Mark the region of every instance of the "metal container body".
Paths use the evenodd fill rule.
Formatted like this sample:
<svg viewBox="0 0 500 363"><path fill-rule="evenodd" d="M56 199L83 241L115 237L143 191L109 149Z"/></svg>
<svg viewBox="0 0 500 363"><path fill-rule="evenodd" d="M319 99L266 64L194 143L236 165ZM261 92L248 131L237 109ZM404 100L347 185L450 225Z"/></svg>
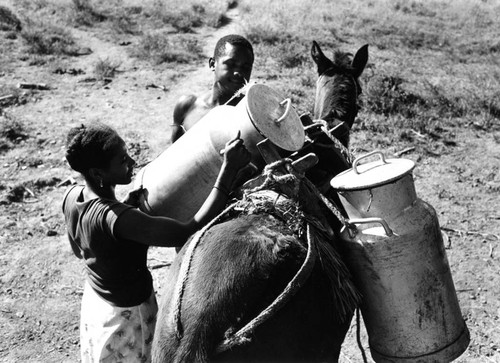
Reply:
<svg viewBox="0 0 500 363"><path fill-rule="evenodd" d="M266 138L276 145L290 151L300 150L304 142L305 134L299 117L292 105L290 99L284 99L279 93L264 85L253 84L247 87L245 97L235 106L224 105L213 108L187 132L154 160L139 172L135 182L136 187L143 186L146 190L145 197L141 202L140 209L148 214L171 217L183 221L191 219L202 205L210 193L220 171L223 161L221 153L227 142L235 137L240 131L240 136L251 155L251 162L260 170L265 164L256 145Z"/></svg>
<svg viewBox="0 0 500 363"><path fill-rule="evenodd" d="M331 181L332 187L337 191L350 219L341 235L341 242L346 260L362 296L361 310L369 338L372 357L377 362L449 362L461 355L466 350L470 339L468 330L461 313L444 246L437 216L432 206L417 197L412 174L414 163L404 159L387 159L379 152L374 152L355 159L352 169L340 174ZM362 164L360 160L373 155L380 155L380 161Z"/></svg>
<svg viewBox="0 0 500 363"><path fill-rule="evenodd" d="M249 120L244 105L235 107L231 106L219 106L213 109L186 133L155 159L140 171L135 182L136 186L142 185L146 190L145 197L140 206L141 210L151 215L165 216L177 219L181 221L187 221L192 218L202 205L208 196L216 180L223 162L223 157L220 152L225 146L226 142L237 135L238 130L241 131L241 137L252 156L252 163L262 163L256 144L265 138L255 129Z"/></svg>
<svg viewBox="0 0 500 363"><path fill-rule="evenodd" d="M395 234L389 237L384 234L383 228L368 224L358 227L358 233L352 238L345 229L342 234L342 243L348 264L363 297L361 309L368 335L372 357L377 362L449 362L461 355L466 349L469 343L469 333L461 314L436 214L432 207L418 198L409 209L407 208L392 222Z"/></svg>

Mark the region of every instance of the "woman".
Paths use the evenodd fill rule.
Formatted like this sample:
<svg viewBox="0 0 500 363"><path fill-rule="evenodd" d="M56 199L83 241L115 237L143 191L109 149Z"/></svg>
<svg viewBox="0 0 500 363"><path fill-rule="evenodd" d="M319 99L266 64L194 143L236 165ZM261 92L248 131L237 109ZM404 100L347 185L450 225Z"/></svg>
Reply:
<svg viewBox="0 0 500 363"><path fill-rule="evenodd" d="M226 204L232 183L238 171L250 161L250 155L238 135L226 144L223 164L212 191L200 209L190 221L184 223L170 218L149 216L135 208L141 191L132 191L122 203L117 200L115 194L115 185L131 183L134 160L128 155L125 143L115 131L106 125L98 123L71 129L67 138L66 158L72 169L81 173L85 180L85 185L74 186L66 192L63 203L63 210L67 226L69 241L76 256L84 260L87 274L82 303L80 332L81 338L81 356L83 362L150 362L150 348L156 320L157 306L153 288L151 274L147 268L147 246L179 247L183 245L188 237L218 214Z"/></svg>

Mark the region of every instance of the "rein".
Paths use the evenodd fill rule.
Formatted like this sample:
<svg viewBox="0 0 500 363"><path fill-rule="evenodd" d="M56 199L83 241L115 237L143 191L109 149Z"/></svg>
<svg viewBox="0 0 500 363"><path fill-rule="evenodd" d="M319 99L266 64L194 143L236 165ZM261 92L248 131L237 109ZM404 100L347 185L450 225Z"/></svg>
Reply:
<svg viewBox="0 0 500 363"><path fill-rule="evenodd" d="M221 221L226 214L233 210L237 203L233 203L200 230L196 236L196 237L191 240L186 250L186 252L182 261L175 289L174 297L172 303L175 308L173 315L173 319L176 329L176 335L178 339L181 339L183 335L183 329L181 319L181 308L183 296L187 282L188 276L195 250L205 233L214 225Z"/></svg>
<svg viewBox="0 0 500 363"><path fill-rule="evenodd" d="M313 120L313 124L306 127L305 129L306 131L311 128L315 127L320 126L321 130L325 133L332 142L336 148L337 148L350 164L352 164L354 157L347 147L344 146L333 134L336 128L341 127L344 122L343 122L336 126L328 130L328 125L327 121L320 119L316 120Z"/></svg>
<svg viewBox="0 0 500 363"><path fill-rule="evenodd" d="M260 314L239 330L224 340L216 349L216 354L222 353L238 345L242 345L251 341L250 337L253 333L255 329L270 318L290 300L308 279L314 267L317 256L317 252L313 242L314 239L311 233L309 222L307 225L307 238L308 248L306 257L301 267L279 296L264 310Z"/></svg>

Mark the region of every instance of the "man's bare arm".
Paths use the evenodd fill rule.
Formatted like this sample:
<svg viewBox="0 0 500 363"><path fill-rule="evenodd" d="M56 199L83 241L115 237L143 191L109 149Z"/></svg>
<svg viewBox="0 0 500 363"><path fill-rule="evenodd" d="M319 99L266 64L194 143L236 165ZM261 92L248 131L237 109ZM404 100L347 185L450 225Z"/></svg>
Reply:
<svg viewBox="0 0 500 363"><path fill-rule="evenodd" d="M173 121L169 128L171 129L169 143L171 144L181 137L186 131L183 125L185 118L187 114L193 107L197 99L196 95L185 95L180 98L177 102L174 108L173 117Z"/></svg>

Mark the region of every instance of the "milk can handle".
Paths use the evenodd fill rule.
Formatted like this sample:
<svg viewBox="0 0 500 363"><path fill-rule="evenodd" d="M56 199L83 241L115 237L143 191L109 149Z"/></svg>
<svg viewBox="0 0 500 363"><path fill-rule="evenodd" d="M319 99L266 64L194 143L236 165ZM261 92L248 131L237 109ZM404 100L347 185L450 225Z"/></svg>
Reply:
<svg viewBox="0 0 500 363"><path fill-rule="evenodd" d="M351 228L355 227L356 223L357 224L380 223L383 227L386 234L389 237L393 236L393 232L385 220L381 218L371 217L373 218L352 219L347 220L346 224L349 230L349 234L353 237L351 234Z"/></svg>
<svg viewBox="0 0 500 363"><path fill-rule="evenodd" d="M353 165L353 169L356 174L360 174L360 173L357 169L357 167L360 161L365 158L369 157L373 155L379 155L382 162L382 163L386 164L387 162L384 155L381 151L376 150L358 157L354 160Z"/></svg>
<svg viewBox="0 0 500 363"><path fill-rule="evenodd" d="M284 120L285 120L289 113L291 108L291 99L289 98L287 98L280 103L280 105L284 105L282 104L286 103L286 109L283 115L276 120L275 121L276 123L280 123Z"/></svg>

